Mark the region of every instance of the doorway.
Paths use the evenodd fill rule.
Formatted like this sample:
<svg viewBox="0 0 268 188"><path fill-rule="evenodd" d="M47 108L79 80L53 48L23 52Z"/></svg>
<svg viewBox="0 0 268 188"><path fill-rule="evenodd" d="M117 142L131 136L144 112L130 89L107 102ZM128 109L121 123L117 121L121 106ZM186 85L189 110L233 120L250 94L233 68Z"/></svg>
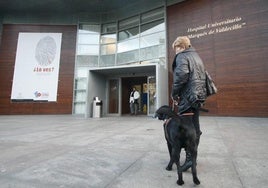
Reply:
<svg viewBox="0 0 268 188"><path fill-rule="evenodd" d="M87 97L87 105L86 116L90 116L92 114L92 110L90 106L93 98L98 95L103 102L103 115L116 115L114 116L130 114L129 100L129 96L131 92L133 85L139 89L141 95L139 103L140 104L139 109L140 114L148 115L152 115L159 106L168 104L168 72L165 66L161 64L147 64L149 65L133 66L126 67L102 68L90 69L88 76Z"/></svg>
<svg viewBox="0 0 268 188"><path fill-rule="evenodd" d="M140 93L140 97L138 103L138 110L139 114L147 115L147 102L148 98L147 87L147 77L145 76L141 77L122 77L121 82L122 80L122 115L130 114L129 99L129 97L133 87L135 87L138 92Z"/></svg>

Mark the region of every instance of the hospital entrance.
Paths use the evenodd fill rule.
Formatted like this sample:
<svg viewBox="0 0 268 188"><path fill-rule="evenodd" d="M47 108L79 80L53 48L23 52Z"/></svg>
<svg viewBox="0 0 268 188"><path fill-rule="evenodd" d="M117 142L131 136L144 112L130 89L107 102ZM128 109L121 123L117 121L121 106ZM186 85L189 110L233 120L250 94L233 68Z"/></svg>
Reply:
<svg viewBox="0 0 268 188"><path fill-rule="evenodd" d="M120 104L116 101L121 100L121 115L130 115L130 105L129 100L131 92L133 87L135 87L138 92L139 92L140 96L138 100L138 115L146 115L153 114L155 110L156 102L156 88L155 77L153 76L147 77L149 76L143 76L139 77L122 77L121 80L121 95L117 95L117 84L118 84L116 80L110 80L109 83L109 106L108 104L109 113L117 113L117 109L118 109L117 105ZM117 96L121 96L121 99L116 100Z"/></svg>

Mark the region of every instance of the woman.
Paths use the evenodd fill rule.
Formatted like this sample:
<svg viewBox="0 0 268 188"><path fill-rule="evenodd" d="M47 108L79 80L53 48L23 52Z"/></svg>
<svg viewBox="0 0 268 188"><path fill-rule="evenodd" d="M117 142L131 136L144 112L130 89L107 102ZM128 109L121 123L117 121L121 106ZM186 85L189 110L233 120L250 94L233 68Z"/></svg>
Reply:
<svg viewBox="0 0 268 188"><path fill-rule="evenodd" d="M202 133L200 130L199 117L199 109L206 99L206 92L205 77L205 69L202 61L198 54L193 47L191 47L190 39L185 36L179 36L173 43L172 47L176 53L172 66L173 72L172 98L174 102L178 104L178 110L180 114L191 112L194 113L193 118L193 123L195 127L197 135L197 145L199 144L199 140ZM186 150L186 160L184 165L186 165L186 169L190 168L192 164L190 157L190 155Z"/></svg>

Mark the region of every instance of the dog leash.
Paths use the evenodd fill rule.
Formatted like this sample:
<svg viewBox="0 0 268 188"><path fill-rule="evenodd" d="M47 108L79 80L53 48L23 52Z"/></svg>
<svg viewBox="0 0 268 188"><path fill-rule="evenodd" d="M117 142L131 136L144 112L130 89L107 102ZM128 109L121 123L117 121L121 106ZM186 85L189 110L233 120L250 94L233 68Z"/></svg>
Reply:
<svg viewBox="0 0 268 188"><path fill-rule="evenodd" d="M187 112L189 113L184 113L182 114L178 113L179 116L185 116L190 115L191 116L195 114L192 112ZM177 106L178 103L175 104L175 103L173 99L172 101L172 111L176 110L175 109L175 105Z"/></svg>
<svg viewBox="0 0 268 188"><path fill-rule="evenodd" d="M175 105L174 100L172 100L172 111L174 111Z"/></svg>

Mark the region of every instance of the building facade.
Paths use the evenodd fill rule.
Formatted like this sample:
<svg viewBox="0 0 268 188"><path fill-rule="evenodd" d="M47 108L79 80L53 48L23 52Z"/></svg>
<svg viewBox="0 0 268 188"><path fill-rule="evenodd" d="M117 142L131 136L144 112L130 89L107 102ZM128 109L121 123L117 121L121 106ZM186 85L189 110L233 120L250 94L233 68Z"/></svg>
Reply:
<svg viewBox="0 0 268 188"><path fill-rule="evenodd" d="M170 45L178 35L187 35L203 60L206 68L212 76L219 90L218 94L209 98L204 106L210 110L204 115L235 116L247 116L266 117L268 113L268 71L267 66L268 52L268 3L264 0L237 1L203 0L198 1L186 0L165 0L129 1L129 5L119 0L87 3L83 1L67 6L63 1L59 0L57 5L47 5L34 4L31 8L21 5L21 9L14 10L14 5L7 3L0 4L1 41L0 56L0 114L71 114L91 117L93 100L97 96L102 102L102 111L104 116L120 115L129 114L129 97L132 87L136 87L141 95L139 102L139 114L150 115L160 106L170 103L170 93L172 81L172 75L171 64L175 55ZM59 54L58 67L53 65ZM233 7L240 7L236 12Z"/></svg>

